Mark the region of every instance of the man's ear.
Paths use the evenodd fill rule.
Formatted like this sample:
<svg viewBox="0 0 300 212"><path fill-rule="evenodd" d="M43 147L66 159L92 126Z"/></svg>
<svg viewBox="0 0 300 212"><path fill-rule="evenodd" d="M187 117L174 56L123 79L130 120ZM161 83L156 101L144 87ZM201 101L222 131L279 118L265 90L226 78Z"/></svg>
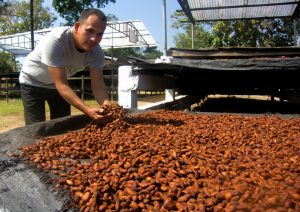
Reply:
<svg viewBox="0 0 300 212"><path fill-rule="evenodd" d="M74 26L75 30L75 32L77 32L80 26L80 23L79 22L75 22Z"/></svg>

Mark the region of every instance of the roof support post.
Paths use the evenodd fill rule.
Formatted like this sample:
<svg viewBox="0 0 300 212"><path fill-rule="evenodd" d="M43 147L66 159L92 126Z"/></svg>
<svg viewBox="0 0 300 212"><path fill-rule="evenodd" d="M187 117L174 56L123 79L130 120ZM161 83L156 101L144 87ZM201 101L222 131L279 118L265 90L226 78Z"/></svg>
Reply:
<svg viewBox="0 0 300 212"><path fill-rule="evenodd" d="M297 43L297 33L298 35L297 28L297 19L295 18L291 19L293 20L294 36L294 46L295 46L299 45Z"/></svg>
<svg viewBox="0 0 300 212"><path fill-rule="evenodd" d="M133 73L133 67L131 66L120 66L118 70L119 71L118 78L118 103L124 108L137 108L137 90L139 79L139 77Z"/></svg>
<svg viewBox="0 0 300 212"><path fill-rule="evenodd" d="M173 89L165 89L165 101L168 102L175 101L175 90Z"/></svg>
<svg viewBox="0 0 300 212"><path fill-rule="evenodd" d="M114 32L112 29L111 40L112 40L111 47L111 90L110 92L111 96L110 98L112 102L114 99L114 61L113 57L114 57L113 53L114 49L114 39L113 41L114 35L113 36Z"/></svg>
<svg viewBox="0 0 300 212"><path fill-rule="evenodd" d="M167 25L166 10L166 0L163 0L163 19L164 27L163 25L164 37L164 56L167 56Z"/></svg>
<svg viewBox="0 0 300 212"><path fill-rule="evenodd" d="M33 51L34 47L34 26L33 11L34 13L33 8L33 0L30 0L30 20L31 36L31 48Z"/></svg>
<svg viewBox="0 0 300 212"><path fill-rule="evenodd" d="M192 27L192 49L194 49L194 28L195 24L191 23Z"/></svg>

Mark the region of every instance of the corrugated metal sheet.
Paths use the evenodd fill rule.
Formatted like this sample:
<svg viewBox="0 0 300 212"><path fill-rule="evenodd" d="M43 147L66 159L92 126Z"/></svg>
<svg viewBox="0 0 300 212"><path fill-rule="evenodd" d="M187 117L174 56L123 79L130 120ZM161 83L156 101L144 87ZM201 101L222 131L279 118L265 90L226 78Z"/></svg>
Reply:
<svg viewBox="0 0 300 212"><path fill-rule="evenodd" d="M158 45L157 43L146 27L142 21L136 20L130 20L132 21L114 22L109 22L104 34L104 35L100 44L103 49L110 48L113 46L113 48L142 47L145 46L153 47Z"/></svg>
<svg viewBox="0 0 300 212"><path fill-rule="evenodd" d="M189 18L191 22L209 21L226 20L248 19L267 18L290 17L294 16L296 11L300 4L300 0L178 0L178 2L181 6L183 10ZM191 14L191 16L188 15Z"/></svg>

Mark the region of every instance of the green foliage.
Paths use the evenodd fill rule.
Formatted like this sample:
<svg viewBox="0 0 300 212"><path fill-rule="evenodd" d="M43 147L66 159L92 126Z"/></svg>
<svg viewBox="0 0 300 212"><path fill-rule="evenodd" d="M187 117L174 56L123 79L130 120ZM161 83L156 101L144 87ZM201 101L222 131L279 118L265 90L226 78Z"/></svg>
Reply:
<svg viewBox="0 0 300 212"><path fill-rule="evenodd" d="M204 48L212 45L212 42L213 40L209 32L208 32L204 30L204 26L200 24L194 26L194 48ZM192 46L192 25L189 25L186 29L185 33L179 33L174 36L175 41L177 49L178 48L191 48Z"/></svg>
<svg viewBox="0 0 300 212"><path fill-rule="evenodd" d="M217 22L211 27L213 28L211 36L212 36L214 46L225 47L229 46L246 47L267 47L284 46L288 46L293 45L293 30L292 23L290 19L270 19L266 20L249 20L227 21L223 21Z"/></svg>
<svg viewBox="0 0 300 212"><path fill-rule="evenodd" d="M13 59L13 55L9 53L4 52L0 52L0 73L8 73L13 71L13 68L15 63Z"/></svg>
<svg viewBox="0 0 300 212"><path fill-rule="evenodd" d="M175 43L177 48L192 48L192 24L187 23L187 19L182 12L175 12L171 17L173 20L172 27L177 29L181 29L184 31L177 33L174 37ZM210 24L196 24L194 27L194 48L204 48L212 45L213 40L211 36L210 32L208 29L210 28Z"/></svg>
<svg viewBox="0 0 300 212"><path fill-rule="evenodd" d="M110 56L112 56L119 59L120 60L127 60L128 57L135 57L143 59L154 59L158 58L164 54L161 51L157 50L157 47L149 47L144 50L141 48L114 48L113 51L113 55L112 53L112 49L106 49L105 51L105 55Z"/></svg>
<svg viewBox="0 0 300 212"><path fill-rule="evenodd" d="M118 58L120 60L125 60L129 57L137 57L141 58L142 56L142 54L140 48L115 48L113 49L106 49L105 51L105 55L115 57L113 58Z"/></svg>
<svg viewBox="0 0 300 212"><path fill-rule="evenodd" d="M278 19L243 20L227 21L222 21L206 23L196 23L194 27L194 48L215 47L265 47L288 46L293 45L293 27L291 19L278 18ZM192 25L187 23L187 19L183 13L175 12L172 16L172 20L173 22L172 27L183 31L178 33L174 37L175 43L177 48L192 48Z"/></svg>
<svg viewBox="0 0 300 212"><path fill-rule="evenodd" d="M173 22L172 21L172 25L171 27L176 29L183 28L185 31L187 25L183 23L188 21L188 19L184 14L183 12L174 12L171 16L171 18Z"/></svg>
<svg viewBox="0 0 300 212"><path fill-rule="evenodd" d="M7 35L24 32L30 31L30 1L20 1L12 0L7 8L7 12L5 14L1 14L0 19L0 35ZM55 15L50 12L50 8L42 6L43 0L34 0L34 29L36 30L40 29L49 28L56 19Z"/></svg>
<svg viewBox="0 0 300 212"><path fill-rule="evenodd" d="M153 59L160 58L163 54L162 52L157 49L157 47L150 47L146 48L143 52L144 58L148 60Z"/></svg>
<svg viewBox="0 0 300 212"><path fill-rule="evenodd" d="M6 12L6 8L10 5L9 4L8 2L4 0L0 0L0 15L5 13Z"/></svg>
<svg viewBox="0 0 300 212"><path fill-rule="evenodd" d="M107 14L106 13L107 19L109 22L112 21L118 21L119 19L113 14Z"/></svg>
<svg viewBox="0 0 300 212"><path fill-rule="evenodd" d="M78 19L82 10L88 8L94 8L95 6L98 8L102 8L110 2L115 3L115 0L53 0L52 4L55 9L60 15L61 17L65 18L67 22L66 25L73 25Z"/></svg>

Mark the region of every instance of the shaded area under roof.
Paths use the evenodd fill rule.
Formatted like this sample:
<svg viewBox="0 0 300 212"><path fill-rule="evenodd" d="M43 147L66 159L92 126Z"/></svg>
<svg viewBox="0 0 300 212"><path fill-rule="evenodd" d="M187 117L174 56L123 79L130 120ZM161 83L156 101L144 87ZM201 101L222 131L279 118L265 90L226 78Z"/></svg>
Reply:
<svg viewBox="0 0 300 212"><path fill-rule="evenodd" d="M157 46L157 43L145 26L140 20L134 20L130 21L109 22L100 44L103 49L112 48L146 47L153 47ZM25 32L12 35L4 36L0 37L0 49L11 52L17 57L23 57L31 52L31 32ZM47 28L49 29L38 30L34 31L34 38L35 44L41 40L40 39L55 28Z"/></svg>
<svg viewBox="0 0 300 212"><path fill-rule="evenodd" d="M234 0L178 0L179 4L191 23L199 22L212 21L232 20L251 19L279 18L294 18L298 17L299 13L299 8L300 0Z"/></svg>

